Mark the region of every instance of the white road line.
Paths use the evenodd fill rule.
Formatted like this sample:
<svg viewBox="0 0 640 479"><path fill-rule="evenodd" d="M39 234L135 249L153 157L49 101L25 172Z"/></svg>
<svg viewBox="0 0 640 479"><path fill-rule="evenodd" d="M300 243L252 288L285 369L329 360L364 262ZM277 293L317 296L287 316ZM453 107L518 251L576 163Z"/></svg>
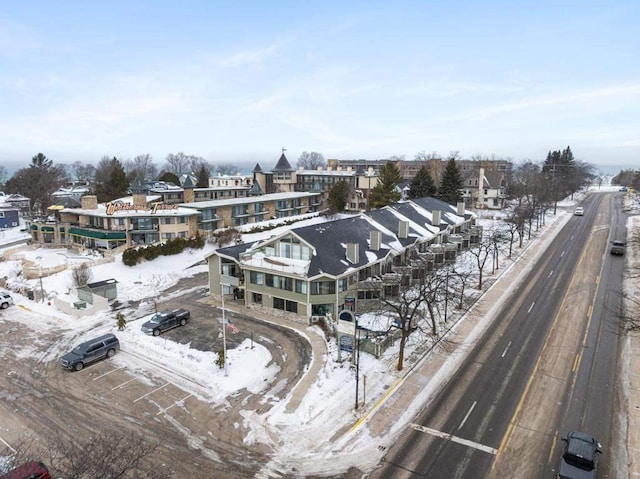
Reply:
<svg viewBox="0 0 640 479"><path fill-rule="evenodd" d="M565 253L564 249L561 253L561 257L563 257Z"/></svg>
<svg viewBox="0 0 640 479"><path fill-rule="evenodd" d="M111 390L113 391L122 387L131 382L136 380L136 378L133 378L125 382L113 387Z"/></svg>
<svg viewBox="0 0 640 479"><path fill-rule="evenodd" d="M162 389L171 383L168 382L163 385L157 388L138 398L133 401L134 403Z"/></svg>
<svg viewBox="0 0 640 479"><path fill-rule="evenodd" d="M549 278L553 275L554 271L553 270L549 273L548 278Z"/></svg>
<svg viewBox="0 0 640 479"><path fill-rule="evenodd" d="M527 312L528 313L530 313L532 310L535 304L535 302L533 302Z"/></svg>
<svg viewBox="0 0 640 479"><path fill-rule="evenodd" d="M429 428L413 423L410 426L417 430L423 432L455 442L459 444L463 445L491 454L496 455L498 451L497 449L468 440L446 433Z"/></svg>
<svg viewBox="0 0 640 479"><path fill-rule="evenodd" d="M93 381L95 381L104 377L116 371L118 371L122 369L124 369L124 367L119 367L121 368L116 368L101 375L100 375L93 379Z"/></svg>
<svg viewBox="0 0 640 479"><path fill-rule="evenodd" d="M510 341L504 350L501 356L503 358L505 357L508 350L509 349L512 342Z"/></svg>
<svg viewBox="0 0 640 479"><path fill-rule="evenodd" d="M17 451L11 446L2 438L0 436L0 441L15 454Z"/></svg>
<svg viewBox="0 0 640 479"><path fill-rule="evenodd" d="M467 413L462 421L459 426L459 429L461 429L464 425L465 424L476 405L478 401L474 401Z"/></svg>
<svg viewBox="0 0 640 479"><path fill-rule="evenodd" d="M194 394L190 394L175 402L166 408L160 410L156 415L159 415L167 411L174 406L183 401L184 401L193 395Z"/></svg>

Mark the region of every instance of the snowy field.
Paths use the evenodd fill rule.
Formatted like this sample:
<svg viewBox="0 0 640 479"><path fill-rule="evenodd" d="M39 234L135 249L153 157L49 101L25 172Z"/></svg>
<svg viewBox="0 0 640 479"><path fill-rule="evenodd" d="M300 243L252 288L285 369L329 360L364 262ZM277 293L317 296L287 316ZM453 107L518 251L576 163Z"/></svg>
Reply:
<svg viewBox="0 0 640 479"><path fill-rule="evenodd" d="M245 343L228 352L229 375L215 365L214 353L200 351L156 337L141 334L139 325L147 319L146 315L129 322L125 331L117 331L114 312L107 311L79 319L73 318L56 310L52 301L35 302L13 292L15 304L9 321L23 321L31 328L59 335L60 351L51 350L46 360L55 361L65 347L103 333L114 332L120 339L123 349L142 351L138 365L128 355L126 367L140 371L140 380L144 381L145 362L150 360L166 367L166 372L158 371L181 388L203 400L224 406L227 397L244 388L259 395L277 372L266 368L271 359L266 349L254 344L253 348ZM280 443L271 445L281 452L275 456L283 463L296 463L300 473L337 473L351 466L371 467L378 461L380 438L370 439L365 423L357 432L336 444L331 440L336 430L349 428L366 413L366 409L356 412L353 407L355 375L348 363L337 362L336 346L329 346L330 355L312 359L323 362L321 372L302 403L295 413L285 413L287 399L275 405L266 416L247 410L244 425L249 431L244 441L249 446L255 442L271 442L271 437L280 437ZM174 256L164 257L132 267L124 266L120 259L108 264L92 264L100 258L91 254L70 256L66 250L38 249L25 252L26 258L48 267L64 262L71 265L87 262L91 264L92 282L116 278L118 282L118 298L120 302L145 300L176 284L180 278L208 271L203 259L214 250L210 244L201 250L193 250ZM360 374L367 376L367 404L372 405L379 401L400 376L394 369L398 350L392 347L380 361L361 353ZM38 279L27 281L20 276L19 261L0 261L0 278L4 277L11 288L40 288ZM42 287L49 296L67 294L72 287L71 273L67 270L42 279ZM555 221L567 221L572 215L578 196L573 200L560 203L557 216L547 216L545 229L532 241L544 241L544 230ZM8 243L25 234L18 231L8 230L0 232L0 243ZM246 242L277 234L287 226L257 235L243 235ZM319 328L309 327L300 333L306 335L320 335ZM295 226L324 221L318 217L298 222ZM405 356L409 358L417 345L411 340ZM483 213L480 222L494 222ZM124 364L125 358L117 355L113 360ZM254 368L240 368L240 364L253 364Z"/></svg>

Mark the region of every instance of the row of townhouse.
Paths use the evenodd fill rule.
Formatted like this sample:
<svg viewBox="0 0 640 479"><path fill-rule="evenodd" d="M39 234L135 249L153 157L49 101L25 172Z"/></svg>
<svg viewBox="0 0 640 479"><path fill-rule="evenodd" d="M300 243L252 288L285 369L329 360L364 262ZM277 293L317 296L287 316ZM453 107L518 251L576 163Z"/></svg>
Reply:
<svg viewBox="0 0 640 479"><path fill-rule="evenodd" d="M480 241L482 230L476 223L476 215L465 210L462 202L455 207L437 199L426 197L403 202L356 216L319 223L311 226L293 227L285 232L265 240L220 248L207 257L208 262L210 295L219 299L224 295L232 295L247 307L272 311L277 310L296 319L307 319L318 316L338 317L342 311L347 310L357 314L367 301L380 295L397 294L401 286L396 270L414 265L419 256L421 268L435 268L448 262L454 262L461 251Z"/></svg>

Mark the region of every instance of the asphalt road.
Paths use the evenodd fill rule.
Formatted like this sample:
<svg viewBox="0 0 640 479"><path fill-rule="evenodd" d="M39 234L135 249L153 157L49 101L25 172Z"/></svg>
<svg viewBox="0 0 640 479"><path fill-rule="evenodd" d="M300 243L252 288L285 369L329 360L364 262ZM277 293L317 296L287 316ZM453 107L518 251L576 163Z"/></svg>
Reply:
<svg viewBox="0 0 640 479"><path fill-rule="evenodd" d="M612 300L621 282L621 269L608 254L609 220L619 221L609 203L610 195L592 195L585 205L585 216L572 218L559 234L543 258L521 283L517 291L506 301L500 314L454 377L385 457L382 467L370 475L376 478L446 478L511 477L526 478L553 477L561 451L559 437L571 429L582 429L597 435L605 445L600 477L616 477L616 462L608 459L617 455L613 448L616 443L612 429L615 407L616 371L619 339L610 313Z"/></svg>

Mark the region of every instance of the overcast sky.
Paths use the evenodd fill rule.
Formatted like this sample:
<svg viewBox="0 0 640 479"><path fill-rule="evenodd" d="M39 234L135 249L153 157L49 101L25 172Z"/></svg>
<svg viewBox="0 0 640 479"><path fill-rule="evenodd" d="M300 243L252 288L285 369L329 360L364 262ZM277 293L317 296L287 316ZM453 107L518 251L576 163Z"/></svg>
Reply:
<svg viewBox="0 0 640 479"><path fill-rule="evenodd" d="M168 153L182 152L203 157L213 164L231 162L273 168L284 146L292 165L303 151L317 151L329 159L378 159L400 154L411 160L418 151L446 153L456 150L466 157L476 154L542 160L548 151L571 146L576 158L598 166L637 167L640 149L640 27L640 1L514 1L333 1L309 2L287 1L37 1L4 2L0 14L0 166L25 165L40 151L57 163L96 162L105 154L125 159L148 152L161 165Z"/></svg>

